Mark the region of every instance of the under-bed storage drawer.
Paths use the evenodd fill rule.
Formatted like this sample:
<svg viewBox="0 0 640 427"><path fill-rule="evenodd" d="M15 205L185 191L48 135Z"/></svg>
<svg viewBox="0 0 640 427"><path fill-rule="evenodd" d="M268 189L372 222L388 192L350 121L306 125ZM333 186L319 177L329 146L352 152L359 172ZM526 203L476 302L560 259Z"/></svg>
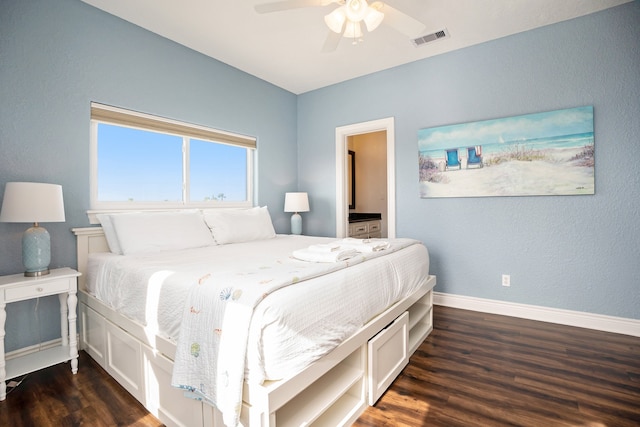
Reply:
<svg viewBox="0 0 640 427"><path fill-rule="evenodd" d="M143 344L87 306L83 303L79 304L82 321L82 331L81 338L82 348L107 371L110 375L168 427L222 426L222 422L212 421L216 415L212 407L207 405L207 416L204 411L205 407L201 401L184 397L184 391L171 386L171 376L173 363L167 358Z"/></svg>
<svg viewBox="0 0 640 427"><path fill-rule="evenodd" d="M138 400L144 404L145 391L143 378L142 351L141 344L121 329L105 319L95 311L81 302L80 307L81 325L82 331L80 339L82 348L128 391Z"/></svg>
<svg viewBox="0 0 640 427"><path fill-rule="evenodd" d="M408 348L408 312L405 312L386 328L380 332L368 342L368 401L369 405L373 405L407 364L409 359Z"/></svg>
<svg viewBox="0 0 640 427"><path fill-rule="evenodd" d="M106 321L107 349L106 370L110 374L128 391L138 400L144 404L145 402L145 389L142 360L142 345L118 327Z"/></svg>
<svg viewBox="0 0 640 427"><path fill-rule="evenodd" d="M81 330L80 341L80 348L86 351L102 368L106 369L106 344L105 321L100 315L86 305L82 303L79 305Z"/></svg>
<svg viewBox="0 0 640 427"><path fill-rule="evenodd" d="M183 390L171 386L173 363L168 359L147 347L143 345L144 363L146 381L145 385L146 395L146 408L163 422L167 427L188 427L205 425L203 419L203 403L198 400L186 398Z"/></svg>

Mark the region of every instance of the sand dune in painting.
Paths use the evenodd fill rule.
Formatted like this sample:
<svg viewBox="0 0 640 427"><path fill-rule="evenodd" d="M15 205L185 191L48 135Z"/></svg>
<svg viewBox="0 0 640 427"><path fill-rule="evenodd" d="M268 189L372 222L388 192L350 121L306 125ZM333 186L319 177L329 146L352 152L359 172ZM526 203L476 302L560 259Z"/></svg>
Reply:
<svg viewBox="0 0 640 427"><path fill-rule="evenodd" d="M550 150L546 159L529 161L515 160L506 161L498 164L491 164L490 156L485 156L485 167L481 168L454 170L440 172L440 182L420 182L420 197L475 197L500 196L594 194L594 168L582 166L580 161L572 160L581 152L582 148L564 149ZM434 159L437 163L441 163L444 159Z"/></svg>

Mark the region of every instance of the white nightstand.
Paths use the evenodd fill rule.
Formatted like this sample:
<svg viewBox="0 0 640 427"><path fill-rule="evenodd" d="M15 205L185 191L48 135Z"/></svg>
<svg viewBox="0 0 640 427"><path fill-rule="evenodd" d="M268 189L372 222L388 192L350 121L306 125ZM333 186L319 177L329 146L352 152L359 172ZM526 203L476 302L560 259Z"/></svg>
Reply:
<svg viewBox="0 0 640 427"><path fill-rule="evenodd" d="M18 274L0 277L0 402L6 398L6 379L15 377L63 362L70 361L72 373L76 375L78 368L78 357L76 323L77 291L77 278L81 273L69 268L52 269L49 275L38 277L26 277L22 274ZM6 311L6 304L56 294L58 294L60 302L61 324L61 345L15 358L5 362L5 350L4 346Z"/></svg>

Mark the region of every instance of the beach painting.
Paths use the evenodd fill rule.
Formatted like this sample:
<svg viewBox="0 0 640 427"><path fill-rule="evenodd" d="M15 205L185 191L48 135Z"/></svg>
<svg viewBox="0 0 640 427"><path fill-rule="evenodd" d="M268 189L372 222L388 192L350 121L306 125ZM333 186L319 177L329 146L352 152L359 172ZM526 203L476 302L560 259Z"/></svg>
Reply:
<svg viewBox="0 0 640 427"><path fill-rule="evenodd" d="M593 106L580 107L469 123L427 128L418 131L420 198L455 197L528 196L555 195L591 195L595 193Z"/></svg>

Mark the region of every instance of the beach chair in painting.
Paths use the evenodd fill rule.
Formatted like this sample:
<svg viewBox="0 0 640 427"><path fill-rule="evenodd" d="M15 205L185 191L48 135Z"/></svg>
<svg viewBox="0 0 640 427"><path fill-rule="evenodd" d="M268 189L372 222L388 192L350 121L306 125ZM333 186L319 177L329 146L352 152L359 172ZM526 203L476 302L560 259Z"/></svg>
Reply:
<svg viewBox="0 0 640 427"><path fill-rule="evenodd" d="M458 150L457 148L455 149L446 149L446 161L445 170L447 170L451 168L456 168L461 169L461 164L458 155Z"/></svg>
<svg viewBox="0 0 640 427"><path fill-rule="evenodd" d="M468 147L467 150L468 154L467 163L467 168L474 166L481 168L483 167L482 152L482 146L475 146L473 147Z"/></svg>

